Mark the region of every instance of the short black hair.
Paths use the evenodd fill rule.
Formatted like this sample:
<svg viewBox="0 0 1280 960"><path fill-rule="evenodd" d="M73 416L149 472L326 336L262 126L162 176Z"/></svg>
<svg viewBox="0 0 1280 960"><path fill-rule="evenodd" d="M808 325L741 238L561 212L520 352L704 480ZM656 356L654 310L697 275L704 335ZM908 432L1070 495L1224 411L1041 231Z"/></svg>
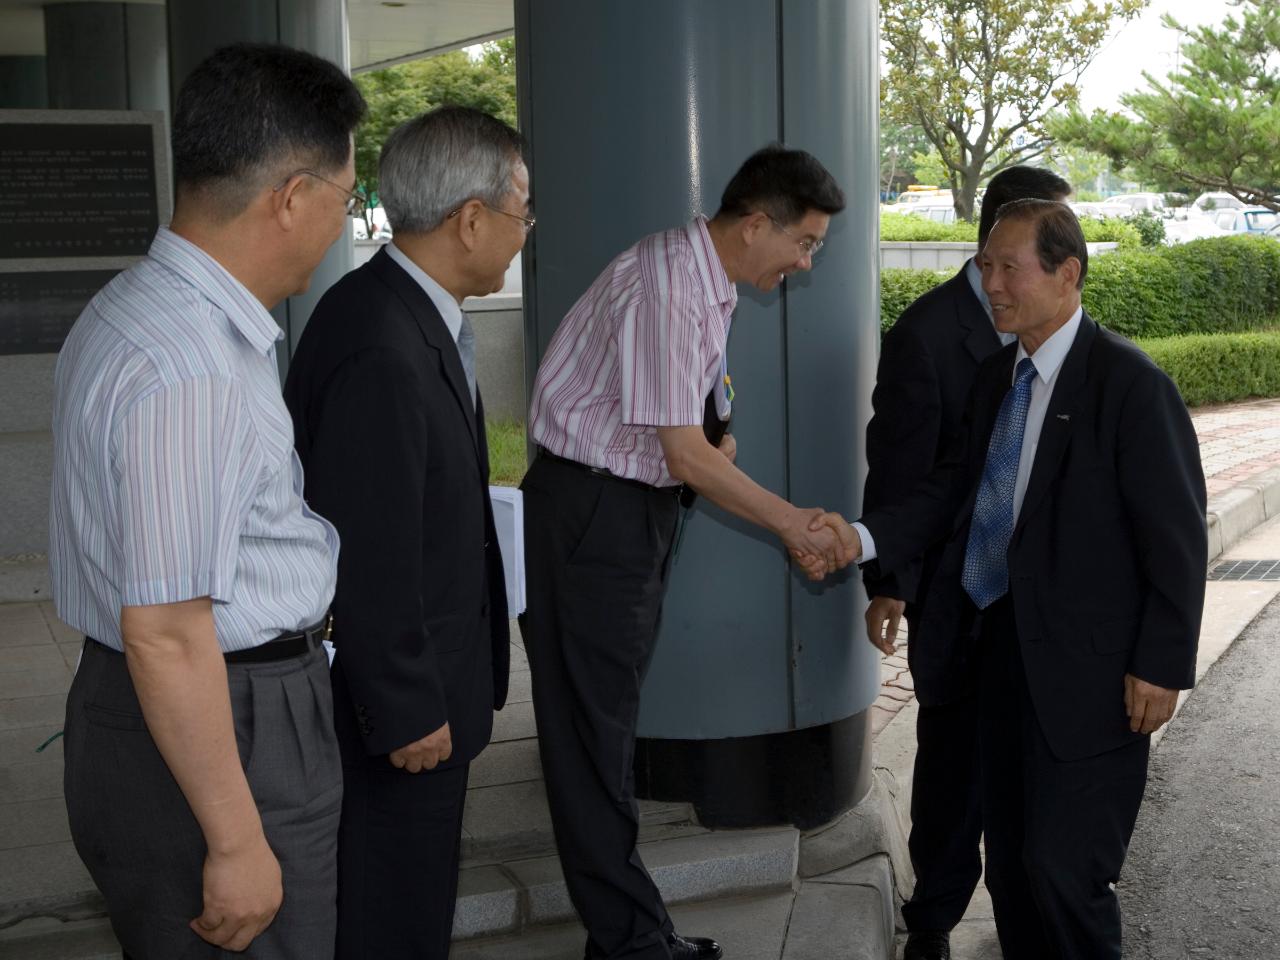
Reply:
<svg viewBox="0 0 1280 960"><path fill-rule="evenodd" d="M1068 258L1075 257L1080 263L1081 268L1076 287L1082 290L1088 267L1088 249L1079 221L1074 212L1064 202L1034 198L1024 198L1004 204L996 213L996 223L1008 220L1035 220L1037 253L1042 270L1048 273L1055 272Z"/></svg>
<svg viewBox="0 0 1280 960"><path fill-rule="evenodd" d="M845 208L845 196L832 176L818 160L806 151L789 149L775 142L752 154L741 166L725 188L717 216L745 216L754 212L764 212L780 224L789 225L799 221L812 209L829 215L838 213Z"/></svg>
<svg viewBox="0 0 1280 960"><path fill-rule="evenodd" d="M998 212L1003 205L1019 199L1063 200L1071 194L1072 188L1069 182L1049 169L1023 165L1018 165L1006 169L995 175L988 184L982 200L978 235L979 249L984 245L996 220Z"/></svg>
<svg viewBox="0 0 1280 960"><path fill-rule="evenodd" d="M351 155L350 137L366 112L366 103L355 85L339 66L312 54L280 45L240 43L220 48L196 66L181 86L172 121L172 145L175 183L180 194L186 189L207 192L227 216L237 214L283 162L325 171L340 169Z"/></svg>

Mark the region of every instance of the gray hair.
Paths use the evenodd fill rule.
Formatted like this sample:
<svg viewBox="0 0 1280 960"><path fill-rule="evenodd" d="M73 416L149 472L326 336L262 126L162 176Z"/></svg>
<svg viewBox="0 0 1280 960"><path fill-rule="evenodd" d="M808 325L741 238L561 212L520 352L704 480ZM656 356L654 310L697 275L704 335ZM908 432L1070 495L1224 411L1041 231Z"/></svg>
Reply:
<svg viewBox="0 0 1280 960"><path fill-rule="evenodd" d="M403 123L392 132L381 150L378 191L393 232L427 233L439 226L447 216L471 199L477 199L491 207L500 207L511 187L511 178L525 146L520 134L505 123L472 107L444 106Z"/></svg>

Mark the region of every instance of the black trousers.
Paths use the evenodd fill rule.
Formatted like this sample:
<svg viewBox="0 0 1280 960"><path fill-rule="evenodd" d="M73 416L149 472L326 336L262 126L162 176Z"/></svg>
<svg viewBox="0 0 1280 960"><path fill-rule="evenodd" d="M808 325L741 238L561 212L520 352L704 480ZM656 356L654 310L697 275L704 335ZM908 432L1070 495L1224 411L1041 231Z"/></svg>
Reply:
<svg viewBox="0 0 1280 960"><path fill-rule="evenodd" d="M1005 597L984 613L981 736L987 885L991 895L1004 960L1118 960L1121 956L1121 910L1112 885L1117 882L1146 784L1149 738L1084 760L1063 761L1055 757L1041 731L1029 691L1012 616L1012 603Z"/></svg>
<svg viewBox="0 0 1280 960"><path fill-rule="evenodd" d="M462 823L469 768L467 763L413 774L393 767L387 755L370 756L366 753L338 653L332 673L336 729L341 753L344 788L338 847L337 960L444 960L449 954L457 891Z"/></svg>
<svg viewBox="0 0 1280 960"><path fill-rule="evenodd" d="M560 859L570 897L588 932L587 958L670 960L666 939L673 929L663 901L636 849L639 821L632 768L640 686L653 648L678 514L676 492L644 488L540 457L523 480L528 607L520 622L530 665L542 766Z"/></svg>
<svg viewBox="0 0 1280 960"><path fill-rule="evenodd" d="M916 879L911 899L901 909L908 929L913 932L948 932L960 922L981 877L982 798L978 742L979 701L976 692L950 704L919 707L911 806L912 825L908 844Z"/></svg>

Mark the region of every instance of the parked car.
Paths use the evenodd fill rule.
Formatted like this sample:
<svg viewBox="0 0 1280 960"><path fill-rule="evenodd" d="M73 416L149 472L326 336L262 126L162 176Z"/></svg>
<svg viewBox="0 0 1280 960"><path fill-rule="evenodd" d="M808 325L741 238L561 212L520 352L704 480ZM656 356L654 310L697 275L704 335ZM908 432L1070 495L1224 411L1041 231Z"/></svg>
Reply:
<svg viewBox="0 0 1280 960"><path fill-rule="evenodd" d="M1209 216L1217 226L1230 233L1247 233L1264 234L1280 222L1280 213L1261 206L1243 206L1237 209L1220 210L1212 211Z"/></svg>
<svg viewBox="0 0 1280 960"><path fill-rule="evenodd" d="M1108 200L1099 202L1072 202L1068 204L1078 217L1082 218L1087 217L1101 219L1117 217L1126 217L1134 215L1135 211L1129 205L1114 203Z"/></svg>
<svg viewBox="0 0 1280 960"><path fill-rule="evenodd" d="M1165 245L1174 245L1192 240L1228 236L1232 235L1231 231L1221 228L1209 215L1192 215L1165 220Z"/></svg>
<svg viewBox="0 0 1280 960"><path fill-rule="evenodd" d="M1198 196L1191 206L1195 209L1202 212L1209 212L1230 209L1241 209L1247 205L1237 197L1225 192L1206 192Z"/></svg>
<svg viewBox="0 0 1280 960"><path fill-rule="evenodd" d="M1155 193L1133 193L1113 196L1105 203L1124 206L1133 214L1148 212L1158 215L1163 215L1166 207L1163 194Z"/></svg>
<svg viewBox="0 0 1280 960"><path fill-rule="evenodd" d="M955 214L954 205L950 197L942 198L923 198L912 202L882 206L881 210L886 213L911 214L939 223L948 224L955 222Z"/></svg>

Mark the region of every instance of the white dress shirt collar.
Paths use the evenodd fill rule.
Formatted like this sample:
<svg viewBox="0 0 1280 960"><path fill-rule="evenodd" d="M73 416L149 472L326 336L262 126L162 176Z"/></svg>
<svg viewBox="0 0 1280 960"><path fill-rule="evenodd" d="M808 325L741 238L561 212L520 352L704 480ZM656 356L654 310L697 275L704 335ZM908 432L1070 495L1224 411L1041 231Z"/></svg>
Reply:
<svg viewBox="0 0 1280 960"><path fill-rule="evenodd" d="M1029 355L1020 343L1018 347L1014 367L1014 371L1023 358L1030 356L1042 383L1048 385L1053 382L1066 357L1079 329L1082 313L1082 307L1078 307L1068 321L1038 347L1033 355Z"/></svg>
<svg viewBox="0 0 1280 960"><path fill-rule="evenodd" d="M462 324L462 309L454 297L395 245L394 240L387 243L386 248L389 257L415 280L435 305L455 342L457 342Z"/></svg>

